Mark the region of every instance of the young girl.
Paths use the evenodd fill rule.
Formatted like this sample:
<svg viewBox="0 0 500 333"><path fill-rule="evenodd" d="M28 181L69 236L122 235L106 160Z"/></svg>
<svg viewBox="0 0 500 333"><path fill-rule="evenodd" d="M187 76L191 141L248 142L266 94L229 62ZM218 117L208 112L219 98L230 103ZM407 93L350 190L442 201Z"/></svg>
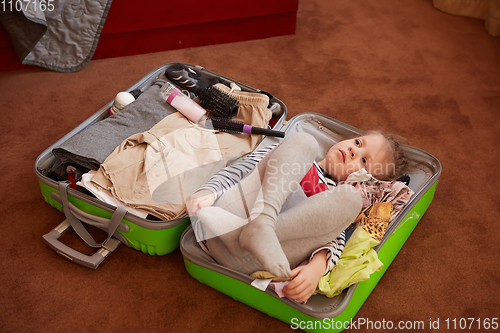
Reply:
<svg viewBox="0 0 500 333"><path fill-rule="evenodd" d="M381 180L395 179L401 176L406 162L401 146L391 135L374 131L355 138L339 142L331 147L322 161L315 163L319 147L317 141L309 134L300 132L292 134L280 143L254 152L235 165L222 169L186 201L186 210L192 216L196 215L198 219L193 225L199 245L220 264L247 274L264 269L277 276L294 278L283 290L286 296L297 301L306 301L314 292L320 278L332 269L341 253L345 242L344 231L358 216L362 208L362 198L354 186L343 184L350 176L362 181L370 179L366 172ZM309 257L309 261L304 265L298 265Z"/></svg>

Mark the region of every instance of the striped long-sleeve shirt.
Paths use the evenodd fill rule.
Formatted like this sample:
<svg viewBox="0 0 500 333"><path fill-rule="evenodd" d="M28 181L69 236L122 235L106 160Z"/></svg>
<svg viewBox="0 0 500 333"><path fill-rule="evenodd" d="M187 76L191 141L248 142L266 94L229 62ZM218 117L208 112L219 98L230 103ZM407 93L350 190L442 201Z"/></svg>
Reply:
<svg viewBox="0 0 500 333"><path fill-rule="evenodd" d="M215 194L216 200L231 187L235 185L249 173L254 169L258 162L262 160L268 153L278 145L279 143L257 150L242 159L236 163L221 170L210 178L200 189L209 190ZM339 258L345 246L345 232L342 232L337 238L314 251L310 257L309 261L319 252L323 250L327 250L327 269L325 274L332 270ZM321 184L325 184L324 188L337 185L315 161L312 168L316 168L318 177L317 181ZM198 242L203 250L210 254L204 242Z"/></svg>

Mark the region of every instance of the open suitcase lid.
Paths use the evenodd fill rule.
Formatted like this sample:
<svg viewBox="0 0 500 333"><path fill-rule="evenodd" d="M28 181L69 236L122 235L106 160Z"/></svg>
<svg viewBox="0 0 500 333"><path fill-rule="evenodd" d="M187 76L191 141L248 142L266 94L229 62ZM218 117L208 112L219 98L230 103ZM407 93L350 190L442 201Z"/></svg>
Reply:
<svg viewBox="0 0 500 333"><path fill-rule="evenodd" d="M413 196L394 222L389 226L381 243L374 248L377 251L382 247L390 236L406 221L405 217L422 197L437 181L441 172L441 164L435 157L424 151L410 146L405 146L408 157L414 167L407 172L411 179L409 186L414 192ZM347 136L362 133L358 129L329 117L316 113L302 113L285 122L282 128L277 127L278 130L285 131L287 135L299 131L306 132L314 136L319 141L320 149L317 160L321 159L332 145ZM357 283L342 291L340 295L330 298L323 295L314 295L304 304L285 298L281 298L270 288L266 288L266 293L295 309L314 318L322 319L336 317L346 309L359 283ZM250 285L253 279L249 276L217 264L214 260L201 249L198 245L191 227L188 227L181 238L180 248L185 260L194 264L225 275ZM268 136L257 149L276 143L280 139Z"/></svg>
<svg viewBox="0 0 500 333"><path fill-rule="evenodd" d="M52 152L53 149L59 146L70 138L76 135L101 120L105 119L109 115L108 110L114 102L111 100L70 132L54 143L42 152L38 157L35 163L35 173L39 181L54 188L58 188L58 182L41 173L41 170L48 169L53 164L56 159ZM267 94L270 98L270 108L273 113L273 129L277 129L282 127L287 114L287 109L284 103L275 97L267 93L206 69L202 67L189 64L182 64L205 76L221 78L229 82L234 82L240 87L242 91ZM126 219L137 225L150 229L159 230L176 226L182 223L188 217L186 214L176 219L163 221L153 221L139 217L131 213L126 213ZM150 87L160 74L164 73L168 67L179 63L167 63L152 71L130 87L123 91L130 91L138 89L143 91ZM74 189L68 188L68 194L74 197L91 203L95 206L113 213L116 207Z"/></svg>

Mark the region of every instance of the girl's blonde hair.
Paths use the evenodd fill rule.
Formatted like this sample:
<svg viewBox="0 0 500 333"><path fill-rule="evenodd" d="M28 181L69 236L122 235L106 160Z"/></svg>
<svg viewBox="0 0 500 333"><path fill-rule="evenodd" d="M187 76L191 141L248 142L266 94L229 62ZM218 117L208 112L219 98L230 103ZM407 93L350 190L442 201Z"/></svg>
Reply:
<svg viewBox="0 0 500 333"><path fill-rule="evenodd" d="M387 141L389 145L391 151L391 155L393 159L393 163L394 167L390 173L385 175L386 179L380 179L383 180L395 180L403 176L408 166L408 159L403 147L404 144L407 144L407 140L401 136L391 133L379 130L368 130L363 133L363 135L376 134L382 135Z"/></svg>

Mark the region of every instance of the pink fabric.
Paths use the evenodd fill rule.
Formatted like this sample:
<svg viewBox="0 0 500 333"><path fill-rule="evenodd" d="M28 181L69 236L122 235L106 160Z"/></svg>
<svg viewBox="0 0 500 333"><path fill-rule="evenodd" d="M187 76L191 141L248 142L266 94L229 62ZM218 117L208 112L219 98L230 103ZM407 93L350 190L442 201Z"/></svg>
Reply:
<svg viewBox="0 0 500 333"><path fill-rule="evenodd" d="M414 193L410 188L400 181L386 181L370 180L356 183L351 184L357 189L361 196L363 201L363 209L377 202L390 202L393 206L393 212L391 218L391 222L395 219L408 202ZM338 184L341 185L343 181Z"/></svg>

